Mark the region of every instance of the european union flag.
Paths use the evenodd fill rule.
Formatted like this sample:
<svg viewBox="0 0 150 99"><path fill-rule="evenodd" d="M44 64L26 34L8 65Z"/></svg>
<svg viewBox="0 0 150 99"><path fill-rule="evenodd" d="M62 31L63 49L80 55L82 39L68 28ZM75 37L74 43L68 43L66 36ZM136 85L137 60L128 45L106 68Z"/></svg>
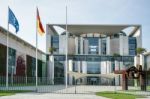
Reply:
<svg viewBox="0 0 150 99"><path fill-rule="evenodd" d="M16 30L16 34L19 30L19 24L17 19L11 9L9 7L9 13L8 11L9 16L8 23L14 26Z"/></svg>

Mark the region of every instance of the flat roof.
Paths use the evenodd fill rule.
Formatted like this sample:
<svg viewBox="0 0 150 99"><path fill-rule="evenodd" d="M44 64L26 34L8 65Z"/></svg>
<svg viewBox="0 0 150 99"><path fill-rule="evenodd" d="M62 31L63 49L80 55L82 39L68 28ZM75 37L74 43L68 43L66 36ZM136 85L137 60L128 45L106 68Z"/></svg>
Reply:
<svg viewBox="0 0 150 99"><path fill-rule="evenodd" d="M13 37L12 38L17 40L19 42L25 45L26 46L27 46L35 50L36 50L36 47L35 47L26 41L15 35L9 31L8 30L9 36L9 37ZM7 30L4 28L0 26L0 32L6 35L7 35ZM38 53L39 52L43 54L45 54L42 50L38 49Z"/></svg>
<svg viewBox="0 0 150 99"><path fill-rule="evenodd" d="M127 25L123 24L125 25L115 24L102 24L104 25L100 24L67 24L67 31L70 33L77 35L85 34L90 33L94 33L105 34L109 35L118 33L125 29L129 27L133 27L137 28L141 26L142 25L133 25L135 24L131 25L133 24L129 25ZM65 30L66 28L66 24L46 24L49 26L52 28L52 27L55 28L52 26L56 26L60 27Z"/></svg>

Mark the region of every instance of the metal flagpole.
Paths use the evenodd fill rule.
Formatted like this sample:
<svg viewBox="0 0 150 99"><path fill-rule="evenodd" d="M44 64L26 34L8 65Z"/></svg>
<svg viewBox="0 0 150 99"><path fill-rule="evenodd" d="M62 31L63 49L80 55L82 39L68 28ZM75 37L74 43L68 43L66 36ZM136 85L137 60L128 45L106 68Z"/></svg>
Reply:
<svg viewBox="0 0 150 99"><path fill-rule="evenodd" d="M68 72L67 74L68 70L68 54L67 56L68 52L68 37L67 24L67 2L66 5L66 63L65 72L66 70L65 74L66 78L65 76L65 84L67 89L68 83L67 84L68 81Z"/></svg>
<svg viewBox="0 0 150 99"><path fill-rule="evenodd" d="M37 73L38 67L37 68L38 65L37 52L38 43L38 39L37 28L37 13L39 12L36 12L36 89L37 91L38 81L38 71ZM36 11L38 11L38 8L36 6Z"/></svg>
<svg viewBox="0 0 150 99"><path fill-rule="evenodd" d="M9 57L9 46L8 48L9 44L9 21L7 24L7 59L6 72L6 88L8 88L8 67L9 63L8 65ZM8 22L9 20L9 6L8 8Z"/></svg>

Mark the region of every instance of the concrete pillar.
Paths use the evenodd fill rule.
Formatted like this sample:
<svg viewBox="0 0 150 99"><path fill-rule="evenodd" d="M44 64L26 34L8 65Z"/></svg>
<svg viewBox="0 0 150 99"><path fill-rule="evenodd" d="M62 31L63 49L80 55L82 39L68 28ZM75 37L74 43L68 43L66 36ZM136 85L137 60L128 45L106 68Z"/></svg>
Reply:
<svg viewBox="0 0 150 99"><path fill-rule="evenodd" d="M106 42L106 55L110 55L110 37L107 37Z"/></svg>
<svg viewBox="0 0 150 99"><path fill-rule="evenodd" d="M120 70L120 65L118 61L115 61L115 70ZM115 76L115 81L116 85L119 85L120 83L120 77L118 75L116 78Z"/></svg>
<svg viewBox="0 0 150 99"><path fill-rule="evenodd" d="M101 74L106 74L107 72L107 67L106 69L107 63L106 61L101 61Z"/></svg>
<svg viewBox="0 0 150 99"><path fill-rule="evenodd" d="M84 54L88 54L88 44L89 46L88 41L86 38L84 41L84 47L83 45L84 49Z"/></svg>
<svg viewBox="0 0 150 99"><path fill-rule="evenodd" d="M98 48L99 46L98 50L99 48L98 52L100 56L101 54L101 38L99 38L99 43L98 46L99 44Z"/></svg>
<svg viewBox="0 0 150 99"><path fill-rule="evenodd" d="M68 68L69 66L69 72L72 71L73 71L73 61L71 60L67 61L69 62ZM70 86L71 84L72 86L73 81L73 78L70 74L69 77L69 82L68 80Z"/></svg>
<svg viewBox="0 0 150 99"><path fill-rule="evenodd" d="M80 68L81 64L80 66L81 62L79 61L77 61L77 65L78 71L79 74L81 70L80 71L81 66Z"/></svg>
<svg viewBox="0 0 150 99"><path fill-rule="evenodd" d="M80 37L80 54L83 54L83 48L84 50L83 45L83 37Z"/></svg>
<svg viewBox="0 0 150 99"><path fill-rule="evenodd" d="M48 80L48 84L51 83L49 84L54 84L54 71L55 73L54 68L54 56L49 56L49 61L47 61L47 74Z"/></svg>
<svg viewBox="0 0 150 99"><path fill-rule="evenodd" d="M140 54L140 65L142 65L142 69L144 69L144 55Z"/></svg>
<svg viewBox="0 0 150 99"><path fill-rule="evenodd" d="M79 54L78 49L78 37L75 37L75 53L78 54Z"/></svg>
<svg viewBox="0 0 150 99"><path fill-rule="evenodd" d="M82 61L82 73L87 73L87 62L86 61ZM86 77L81 80L83 80L83 84L87 84L87 78Z"/></svg>
<svg viewBox="0 0 150 99"><path fill-rule="evenodd" d="M111 73L111 67L112 69L111 65L111 62L109 61L108 60L106 65L107 69L107 73Z"/></svg>

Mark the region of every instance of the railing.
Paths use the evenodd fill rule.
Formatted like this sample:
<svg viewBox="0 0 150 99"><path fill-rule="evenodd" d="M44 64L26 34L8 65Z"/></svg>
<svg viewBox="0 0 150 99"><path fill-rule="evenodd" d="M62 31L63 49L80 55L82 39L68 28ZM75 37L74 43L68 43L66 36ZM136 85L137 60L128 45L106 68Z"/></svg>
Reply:
<svg viewBox="0 0 150 99"><path fill-rule="evenodd" d="M28 77L14 76L12 80L12 77L9 77L8 87L6 87L6 77L4 76L0 76L0 90L26 90L43 93L47 92L50 93L85 93L92 94L96 92L103 91L113 91L115 92L120 91L122 90L122 86L117 82L117 79L103 78L100 79L95 81L94 79L90 80L90 79L85 77L85 78L74 80L76 79L71 79L73 80L72 84L68 83L67 89L64 81L66 80L63 78L59 78L51 79L47 77L38 77L38 85L36 88L36 78L34 77ZM130 80L128 81L129 85L129 90L139 90L140 92L140 87L138 83L137 87L134 87L134 80ZM146 87L149 88L150 91L150 87Z"/></svg>

